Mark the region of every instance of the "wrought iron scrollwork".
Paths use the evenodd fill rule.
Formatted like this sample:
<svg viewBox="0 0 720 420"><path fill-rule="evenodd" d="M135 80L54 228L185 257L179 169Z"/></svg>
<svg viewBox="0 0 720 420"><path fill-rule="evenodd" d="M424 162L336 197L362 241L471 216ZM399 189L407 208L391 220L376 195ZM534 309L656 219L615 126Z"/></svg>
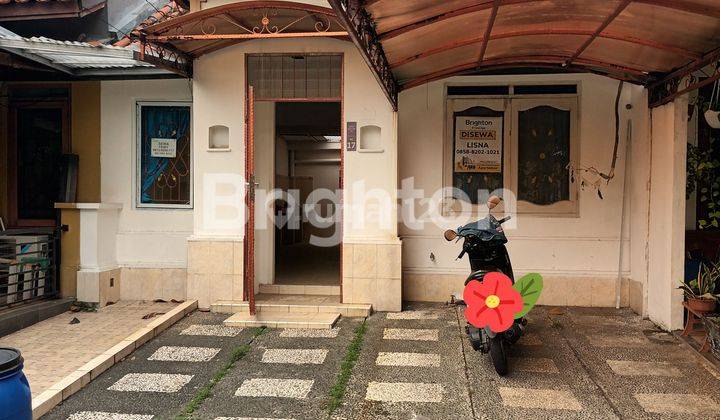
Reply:
<svg viewBox="0 0 720 420"><path fill-rule="evenodd" d="M140 40L140 50L137 54L139 55L138 59L145 62L164 68L189 78L192 78L192 58L185 53L175 49L168 45L149 42L142 38Z"/></svg>
<svg viewBox="0 0 720 420"><path fill-rule="evenodd" d="M660 79L653 82L648 83L648 100L650 108L654 108L669 103L679 96L690 92L712 83L720 79L720 49L716 49L706 54L700 58ZM706 72L706 67L712 65L712 70ZM701 77L697 76L702 73Z"/></svg>
<svg viewBox="0 0 720 420"><path fill-rule="evenodd" d="M395 110L397 111L398 85L385 54L381 43L378 37L373 20L357 0L331 0L329 1L339 18L346 28L351 37L360 49L365 59L372 69Z"/></svg>
<svg viewBox="0 0 720 420"><path fill-rule="evenodd" d="M307 30L308 25L298 29L300 23L310 20L315 22L310 26L316 32L340 32L345 30L334 16L310 11L302 14L289 20L280 14L281 8L262 8L253 12L254 18L241 20L235 17L229 12L210 16L200 19L188 28L180 25L168 28L161 34L170 39L193 39L193 33L199 32L205 35L228 35L236 33L251 35L266 35L271 36L286 33L296 33L313 32ZM231 24L231 30L227 31L227 23ZM252 20L257 17L257 21Z"/></svg>

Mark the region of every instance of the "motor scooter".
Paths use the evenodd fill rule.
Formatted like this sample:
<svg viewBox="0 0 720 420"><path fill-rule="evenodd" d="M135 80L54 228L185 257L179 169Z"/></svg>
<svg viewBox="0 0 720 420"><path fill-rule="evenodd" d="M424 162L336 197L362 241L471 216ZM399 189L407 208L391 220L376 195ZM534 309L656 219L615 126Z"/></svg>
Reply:
<svg viewBox="0 0 720 420"><path fill-rule="evenodd" d="M507 240L501 225L508 220L510 216L498 220L489 211L486 217L475 222L469 223L455 230L446 230L444 236L447 241L458 241L462 238L463 242L462 251L456 259L462 259L467 253L472 271L465 281L465 286L474 281L482 282L487 274L493 272L501 272L510 278L514 284L514 276L510 259L505 245ZM465 327L468 338L474 350L479 351L485 354L489 353L496 371L501 377L508 373L507 357L506 353L509 346L517 342L522 334L527 321L523 318L515 319L510 328L500 333L495 333L488 327L478 328L469 323ZM490 211L500 203L501 198L492 195L486 203ZM460 305L465 304L461 299L454 302Z"/></svg>

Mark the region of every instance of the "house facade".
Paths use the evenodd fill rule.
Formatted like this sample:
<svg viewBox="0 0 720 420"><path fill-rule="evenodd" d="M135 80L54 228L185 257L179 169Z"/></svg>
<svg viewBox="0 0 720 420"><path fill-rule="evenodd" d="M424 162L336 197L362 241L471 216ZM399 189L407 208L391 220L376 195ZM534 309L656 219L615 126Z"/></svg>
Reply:
<svg viewBox="0 0 720 420"><path fill-rule="evenodd" d="M514 217L506 229L515 276L537 271L546 281L540 304L567 306L630 307L670 330L682 326L682 296L675 286L683 277L685 221L685 167L687 135L695 129L688 121L688 96L676 95L658 107L644 80L660 70L668 73L688 63L687 55L663 48L656 32L648 31L654 43L638 41L609 58L592 43L618 42L607 15L623 21L626 12L656 12L654 23L680 24L671 14L698 14L644 3L631 11L607 4L580 30L548 35L542 27L484 42L516 16L520 4L441 11L444 5L417 2L423 17L380 0L358 6L351 2L231 2L210 0L190 3L190 13L143 28L135 43L161 45L166 54L191 57L192 73L180 78L103 80L91 83L97 95L97 149L82 151L80 162L97 158L98 164L80 171L80 184L96 182L97 195L56 206L77 234L77 299L103 304L119 300L197 299L201 308L216 309L223 305L253 308L255 300L275 294L336 296L343 304L368 304L380 311L401 311L403 300L444 302L461 291L470 265L456 258L460 246L445 241L441 232L485 216L487 195L498 194L505 200L496 213ZM400 92L395 92L370 48L363 50L362 25L352 26L357 6L371 17ZM434 19L481 34L479 39L437 44L441 30L424 33ZM456 65L479 51L488 58L488 69ZM681 41L696 49L714 42L694 32ZM488 19L479 29L462 19ZM635 71L627 60L642 69L642 53L648 69ZM550 67L549 62L555 55L566 57ZM707 17L707 25L718 25L718 17Z"/></svg>

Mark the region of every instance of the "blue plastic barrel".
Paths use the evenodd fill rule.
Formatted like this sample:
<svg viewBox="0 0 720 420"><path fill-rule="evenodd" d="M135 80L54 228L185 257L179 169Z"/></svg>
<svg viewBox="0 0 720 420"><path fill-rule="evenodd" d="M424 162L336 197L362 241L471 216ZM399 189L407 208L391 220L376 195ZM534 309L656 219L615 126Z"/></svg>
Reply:
<svg viewBox="0 0 720 420"><path fill-rule="evenodd" d="M29 384L23 372L23 359L19 350L12 348L8 348L0 347L0 419L25 420L32 420L32 413L31 392Z"/></svg>

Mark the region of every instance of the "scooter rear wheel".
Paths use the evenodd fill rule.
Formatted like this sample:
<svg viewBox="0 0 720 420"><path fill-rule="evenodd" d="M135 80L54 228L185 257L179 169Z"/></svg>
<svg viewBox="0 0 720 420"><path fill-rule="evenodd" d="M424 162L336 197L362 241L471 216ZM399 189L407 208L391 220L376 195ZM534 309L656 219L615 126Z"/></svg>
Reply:
<svg viewBox="0 0 720 420"><path fill-rule="evenodd" d="M508 372L507 357L506 357L504 340L500 336L496 336L490 340L490 356L496 371L499 376L505 376Z"/></svg>

